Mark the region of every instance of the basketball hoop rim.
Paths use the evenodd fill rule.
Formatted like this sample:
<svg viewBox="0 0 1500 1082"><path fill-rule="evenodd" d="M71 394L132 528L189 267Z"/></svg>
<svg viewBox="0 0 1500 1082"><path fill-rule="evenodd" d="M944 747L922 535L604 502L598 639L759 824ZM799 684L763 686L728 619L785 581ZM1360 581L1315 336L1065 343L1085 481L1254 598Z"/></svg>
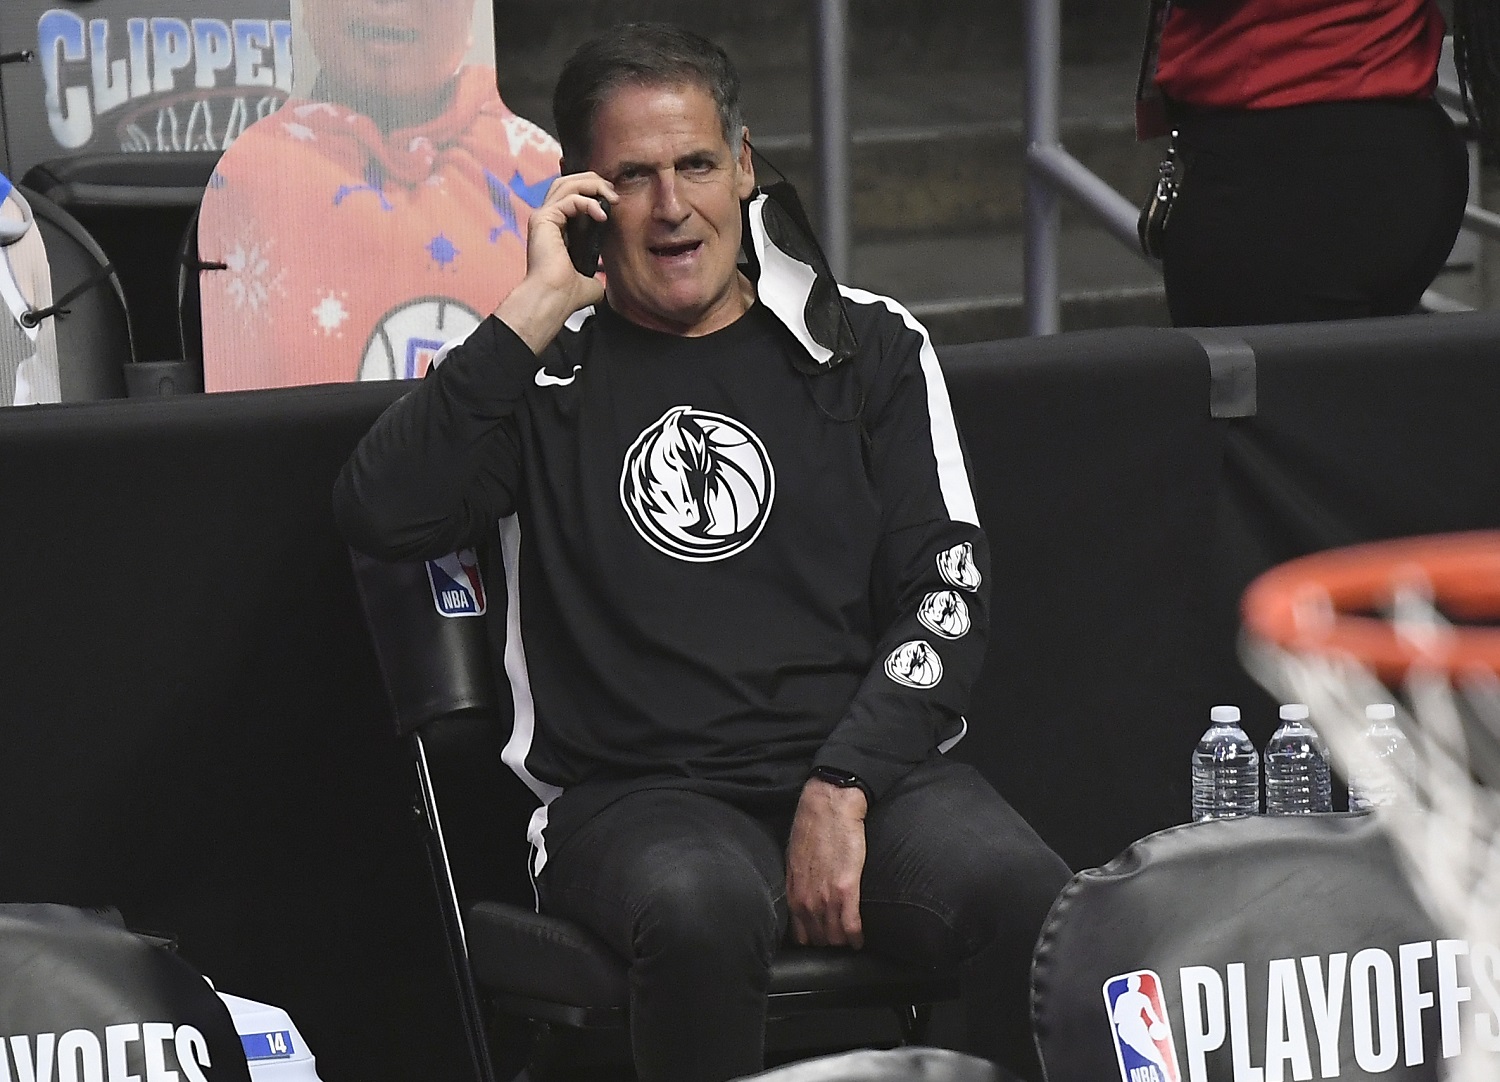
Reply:
<svg viewBox="0 0 1500 1082"><path fill-rule="evenodd" d="M1337 548L1290 560L1263 573L1250 584L1241 600L1244 627L1253 636L1295 654L1347 656L1373 670L1385 683L1399 683L1416 664L1452 675L1480 668L1500 673L1500 628L1449 626L1432 642L1422 644L1398 633L1390 618L1363 614L1390 606L1397 584L1419 573L1430 587L1434 603L1463 618L1500 618L1500 530L1409 537ZM1327 599L1320 618L1310 618L1307 603Z"/></svg>

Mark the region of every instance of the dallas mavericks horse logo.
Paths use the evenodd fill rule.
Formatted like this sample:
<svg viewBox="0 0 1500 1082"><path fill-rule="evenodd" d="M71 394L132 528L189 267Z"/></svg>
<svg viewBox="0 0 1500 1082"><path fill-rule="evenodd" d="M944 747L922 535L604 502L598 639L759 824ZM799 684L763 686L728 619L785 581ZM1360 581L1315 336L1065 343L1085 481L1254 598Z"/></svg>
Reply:
<svg viewBox="0 0 1500 1082"><path fill-rule="evenodd" d="M929 630L944 638L957 640L967 634L971 627L971 618L967 605L957 592L950 590L928 593L919 607L917 616L920 623Z"/></svg>
<svg viewBox="0 0 1500 1082"><path fill-rule="evenodd" d="M774 499L774 471L763 445L753 432L731 417L686 406L674 406L638 436L626 455L620 482L620 499L631 522L646 541L665 554L690 562L712 562L741 553L755 541L768 519Z"/></svg>
<svg viewBox="0 0 1500 1082"><path fill-rule="evenodd" d="M942 680L943 670L941 658L929 644L921 640L913 640L900 645L888 656L884 664L885 675L897 684L916 689L928 689L936 686Z"/></svg>
<svg viewBox="0 0 1500 1082"><path fill-rule="evenodd" d="M937 554L937 567L942 578L951 585L970 592L976 591L980 586L982 579L974 560L972 544L968 542L963 542Z"/></svg>

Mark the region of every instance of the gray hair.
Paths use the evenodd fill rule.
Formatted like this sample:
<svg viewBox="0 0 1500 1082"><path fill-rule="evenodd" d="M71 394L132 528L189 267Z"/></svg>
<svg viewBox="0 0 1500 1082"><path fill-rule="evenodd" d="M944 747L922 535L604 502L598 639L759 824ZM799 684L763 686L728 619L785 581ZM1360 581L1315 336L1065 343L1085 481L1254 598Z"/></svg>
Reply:
<svg viewBox="0 0 1500 1082"><path fill-rule="evenodd" d="M564 64L552 98L554 119L567 169L584 169L592 149L593 122L601 105L612 93L625 86L698 85L712 96L725 139L737 157L744 125L740 99L740 78L724 49L702 36L669 23L636 22L619 25L580 46Z"/></svg>

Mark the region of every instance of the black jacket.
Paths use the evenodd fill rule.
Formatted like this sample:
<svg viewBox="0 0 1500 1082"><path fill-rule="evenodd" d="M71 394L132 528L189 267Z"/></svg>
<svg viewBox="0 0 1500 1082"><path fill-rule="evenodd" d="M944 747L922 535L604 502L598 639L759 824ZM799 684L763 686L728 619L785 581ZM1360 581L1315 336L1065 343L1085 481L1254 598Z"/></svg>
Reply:
<svg viewBox="0 0 1500 1082"><path fill-rule="evenodd" d="M685 338L644 330L606 308L578 313L539 359L500 320L488 319L413 391L391 407L357 448L335 487L335 513L351 545L386 559L430 558L473 546L493 574L503 556L507 590L505 669L514 695L515 730L503 756L544 802L530 831L540 858L588 816L625 792L644 787L687 787L751 806L791 808L813 763L853 771L876 801L905 771L961 735L970 688L982 661L988 618L988 553L937 359L921 326L885 298L845 290L860 352L849 364L813 376L793 367L801 345L769 309L758 303L736 323L706 337Z"/></svg>

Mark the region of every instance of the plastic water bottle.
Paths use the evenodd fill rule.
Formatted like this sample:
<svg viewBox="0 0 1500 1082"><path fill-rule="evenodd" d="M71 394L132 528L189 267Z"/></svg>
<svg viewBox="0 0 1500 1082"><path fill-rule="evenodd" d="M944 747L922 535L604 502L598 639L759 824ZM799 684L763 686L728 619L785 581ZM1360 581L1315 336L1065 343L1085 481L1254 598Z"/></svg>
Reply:
<svg viewBox="0 0 1500 1082"><path fill-rule="evenodd" d="M1395 707L1391 704L1373 704L1366 707L1365 712L1367 723L1361 738L1377 759L1396 769L1408 782L1413 778L1414 752L1405 734L1395 723ZM1349 811L1360 811L1379 806L1390 806L1398 801L1398 791L1376 778L1355 775L1349 779Z"/></svg>
<svg viewBox="0 0 1500 1082"><path fill-rule="evenodd" d="M1281 725L1273 735L1265 750L1266 813L1279 815L1306 814L1332 811L1331 780L1327 752L1321 740L1308 723L1309 711L1306 705L1295 703L1280 707Z"/></svg>
<svg viewBox="0 0 1500 1082"><path fill-rule="evenodd" d="M1192 754L1192 815L1194 822L1258 814L1260 801L1260 758L1240 723L1239 707L1222 705L1212 707L1210 725Z"/></svg>

